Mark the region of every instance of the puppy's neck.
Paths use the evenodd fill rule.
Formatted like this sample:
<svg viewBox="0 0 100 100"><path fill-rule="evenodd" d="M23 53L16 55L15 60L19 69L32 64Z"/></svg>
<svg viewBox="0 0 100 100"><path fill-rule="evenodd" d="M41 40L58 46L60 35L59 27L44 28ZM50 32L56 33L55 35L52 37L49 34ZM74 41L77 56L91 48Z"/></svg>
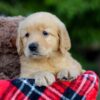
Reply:
<svg viewBox="0 0 100 100"><path fill-rule="evenodd" d="M21 77L29 77L27 75L33 74L40 71L48 71L54 73L56 72L56 70L54 66L55 65L51 63L53 62L49 59L51 58L34 59L30 59L24 56L21 56L21 60L20 58L21 64Z"/></svg>
<svg viewBox="0 0 100 100"><path fill-rule="evenodd" d="M20 59L21 63L21 76L24 77L28 77L32 74L33 74L40 71L47 71L51 72L55 74L60 71L60 70L63 66L67 66L65 65L61 65L64 64L66 61L64 56L67 54L63 55L59 53L54 53L54 54L48 57L49 58L45 57L44 57L40 59L33 59L25 57L24 55L20 57L22 58ZM27 76L28 74L29 76Z"/></svg>

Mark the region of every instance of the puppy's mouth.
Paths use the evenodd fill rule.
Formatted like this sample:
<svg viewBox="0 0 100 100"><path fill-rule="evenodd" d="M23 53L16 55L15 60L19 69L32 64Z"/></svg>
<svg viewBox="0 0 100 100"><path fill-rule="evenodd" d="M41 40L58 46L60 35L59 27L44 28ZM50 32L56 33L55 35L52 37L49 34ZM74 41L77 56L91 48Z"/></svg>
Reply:
<svg viewBox="0 0 100 100"><path fill-rule="evenodd" d="M34 59L37 58L45 58L43 57L47 58L48 57L47 53L45 53L42 51L38 49L39 50L36 50L32 51L28 49L28 51L26 48L24 52L26 57Z"/></svg>
<svg viewBox="0 0 100 100"><path fill-rule="evenodd" d="M34 58L35 57L42 57L43 55L38 52L31 52L30 56Z"/></svg>
<svg viewBox="0 0 100 100"><path fill-rule="evenodd" d="M41 54L37 51L30 51L30 55L34 55L32 56L36 55L40 55Z"/></svg>
<svg viewBox="0 0 100 100"><path fill-rule="evenodd" d="M32 53L32 56L43 56L39 53Z"/></svg>

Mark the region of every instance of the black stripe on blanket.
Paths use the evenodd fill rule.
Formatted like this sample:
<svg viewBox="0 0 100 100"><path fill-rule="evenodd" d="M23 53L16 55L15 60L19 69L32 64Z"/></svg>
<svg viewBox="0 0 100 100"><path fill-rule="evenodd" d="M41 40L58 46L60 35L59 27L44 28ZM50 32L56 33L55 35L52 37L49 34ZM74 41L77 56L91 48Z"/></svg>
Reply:
<svg viewBox="0 0 100 100"><path fill-rule="evenodd" d="M12 84L18 88L21 92L25 94L25 96L26 96L30 99L32 100L33 99L37 100L42 94L44 91L46 87L42 86L42 87L35 86L34 81L34 79L16 79L13 81L12 79Z"/></svg>
<svg viewBox="0 0 100 100"><path fill-rule="evenodd" d="M64 93L62 94L70 100L80 100L84 97L82 96L81 96L74 91L69 87L68 87ZM72 98L74 94L76 94L74 99L70 99Z"/></svg>

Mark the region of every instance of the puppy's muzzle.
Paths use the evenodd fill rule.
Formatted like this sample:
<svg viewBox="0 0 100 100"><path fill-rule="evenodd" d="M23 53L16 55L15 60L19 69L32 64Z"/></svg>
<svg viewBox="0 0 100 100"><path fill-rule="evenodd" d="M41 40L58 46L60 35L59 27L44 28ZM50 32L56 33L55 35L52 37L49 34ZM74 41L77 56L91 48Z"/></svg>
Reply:
<svg viewBox="0 0 100 100"><path fill-rule="evenodd" d="M31 53L32 51L32 54L38 53L38 47L39 47L38 43L34 42L34 43L29 44L29 49Z"/></svg>

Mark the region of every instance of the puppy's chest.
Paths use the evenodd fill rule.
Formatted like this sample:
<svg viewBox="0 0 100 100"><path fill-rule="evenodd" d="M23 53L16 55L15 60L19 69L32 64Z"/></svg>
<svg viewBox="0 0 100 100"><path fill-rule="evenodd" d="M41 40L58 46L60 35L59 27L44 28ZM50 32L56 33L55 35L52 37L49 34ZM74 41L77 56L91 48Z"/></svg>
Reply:
<svg viewBox="0 0 100 100"><path fill-rule="evenodd" d="M38 61L28 61L30 62L25 61L27 62L22 62L21 65L21 76L27 77L32 75L33 74L40 71L48 71L54 73L56 73L56 67L51 64L47 61L42 61L44 62Z"/></svg>
<svg viewBox="0 0 100 100"><path fill-rule="evenodd" d="M51 72L55 74L60 71L60 70L66 66L66 62L65 64L66 60L65 59L61 59L60 57L55 58L57 59L52 59L46 60L42 59L44 60L35 60L37 61L33 60L25 59L26 58L21 59L21 76L28 77L32 76L32 74L33 74L40 71L47 71Z"/></svg>

